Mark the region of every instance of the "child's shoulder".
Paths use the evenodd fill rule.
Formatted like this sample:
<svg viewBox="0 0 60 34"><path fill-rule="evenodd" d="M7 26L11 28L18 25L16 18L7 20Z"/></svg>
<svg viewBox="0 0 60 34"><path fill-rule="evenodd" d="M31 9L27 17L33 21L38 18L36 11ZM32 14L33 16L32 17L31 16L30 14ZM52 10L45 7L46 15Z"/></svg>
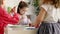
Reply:
<svg viewBox="0 0 60 34"><path fill-rule="evenodd" d="M49 7L49 5L45 4L41 5L40 7L46 10L47 11Z"/></svg>
<svg viewBox="0 0 60 34"><path fill-rule="evenodd" d="M48 4L44 4L40 6L47 11L48 10L54 9L52 8L55 6Z"/></svg>

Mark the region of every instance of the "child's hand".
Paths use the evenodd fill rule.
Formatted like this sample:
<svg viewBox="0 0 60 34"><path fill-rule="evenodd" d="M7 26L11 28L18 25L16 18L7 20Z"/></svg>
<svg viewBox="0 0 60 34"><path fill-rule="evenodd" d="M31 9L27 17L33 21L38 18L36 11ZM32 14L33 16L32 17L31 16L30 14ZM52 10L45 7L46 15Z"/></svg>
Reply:
<svg viewBox="0 0 60 34"><path fill-rule="evenodd" d="M28 25L31 27L33 27L38 28L39 26L39 24L38 24L33 23Z"/></svg>
<svg viewBox="0 0 60 34"><path fill-rule="evenodd" d="M11 10L10 12L16 13L16 6L14 6Z"/></svg>

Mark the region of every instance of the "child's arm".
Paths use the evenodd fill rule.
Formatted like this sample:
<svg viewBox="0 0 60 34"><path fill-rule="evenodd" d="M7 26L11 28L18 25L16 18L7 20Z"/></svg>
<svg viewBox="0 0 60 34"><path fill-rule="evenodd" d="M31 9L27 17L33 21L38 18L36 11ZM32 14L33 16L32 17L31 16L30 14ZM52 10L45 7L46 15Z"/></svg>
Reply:
<svg viewBox="0 0 60 34"><path fill-rule="evenodd" d="M28 23L30 27L31 22L32 23L30 19L28 19Z"/></svg>
<svg viewBox="0 0 60 34"><path fill-rule="evenodd" d="M36 18L35 22L32 24L36 27L43 21L46 14L46 12L44 8L41 8L41 9L38 16Z"/></svg>
<svg viewBox="0 0 60 34"><path fill-rule="evenodd" d="M4 26L7 24L14 24L18 23L19 19L17 15L15 16L17 17L12 17L6 12L8 11L3 10L5 9L0 8L0 17L4 23L3 22Z"/></svg>

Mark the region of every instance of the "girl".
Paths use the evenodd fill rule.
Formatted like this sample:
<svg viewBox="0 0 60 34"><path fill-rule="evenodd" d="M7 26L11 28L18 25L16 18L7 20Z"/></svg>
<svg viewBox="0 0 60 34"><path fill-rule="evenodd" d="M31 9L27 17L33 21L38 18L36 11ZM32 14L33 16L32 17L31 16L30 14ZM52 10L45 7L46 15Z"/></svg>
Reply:
<svg viewBox="0 0 60 34"><path fill-rule="evenodd" d="M17 24L19 20L17 13L16 15L15 13L14 17L10 16L7 12L6 10L5 12L4 5L4 1L6 0L0 0L0 34L4 34L4 27L8 24Z"/></svg>
<svg viewBox="0 0 60 34"><path fill-rule="evenodd" d="M20 1L20 2L17 9L17 13L20 14L20 22L18 22L22 25L29 25L27 24L31 23L30 18L29 20L25 14L26 10L27 12L27 7L28 7L27 3L23 2L25 1Z"/></svg>
<svg viewBox="0 0 60 34"><path fill-rule="evenodd" d="M40 6L41 10L39 14L37 17L36 21L35 21L35 23L33 24L35 27L40 24L40 26L38 30L38 33L37 34L60 34L60 24L58 22L59 17L58 16L57 14L59 12L60 9L59 8L60 3L59 0L42 0L43 2L42 5ZM41 24L40 24L41 23Z"/></svg>

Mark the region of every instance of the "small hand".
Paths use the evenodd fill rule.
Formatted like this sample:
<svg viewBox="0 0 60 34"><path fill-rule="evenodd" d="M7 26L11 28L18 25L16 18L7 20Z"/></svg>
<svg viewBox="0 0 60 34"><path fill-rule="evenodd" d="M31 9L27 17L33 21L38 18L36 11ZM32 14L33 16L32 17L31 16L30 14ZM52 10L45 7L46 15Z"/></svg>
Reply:
<svg viewBox="0 0 60 34"><path fill-rule="evenodd" d="M16 13L16 6L14 6L11 10L10 12Z"/></svg>
<svg viewBox="0 0 60 34"><path fill-rule="evenodd" d="M39 26L39 24L38 24L32 23L34 24L29 24L30 27L33 27L38 28Z"/></svg>

